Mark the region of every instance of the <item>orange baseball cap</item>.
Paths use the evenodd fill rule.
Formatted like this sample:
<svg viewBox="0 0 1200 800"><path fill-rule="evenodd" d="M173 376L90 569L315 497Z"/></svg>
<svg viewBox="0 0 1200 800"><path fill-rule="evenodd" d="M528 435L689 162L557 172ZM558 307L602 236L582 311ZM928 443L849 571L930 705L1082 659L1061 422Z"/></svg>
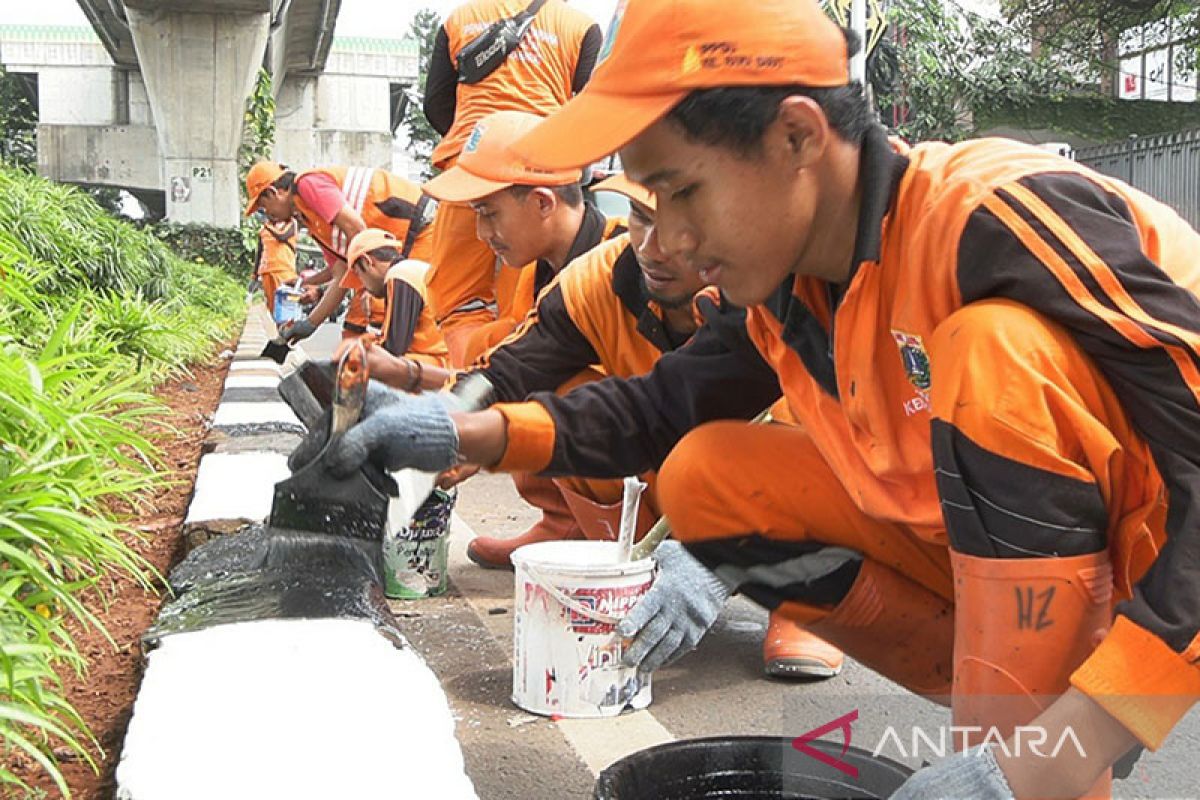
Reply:
<svg viewBox="0 0 1200 800"><path fill-rule="evenodd" d="M645 187L627 178L624 172L614 174L606 179L595 184L591 187L591 191L609 191L621 194L632 200L653 210L657 209L655 194Z"/></svg>
<svg viewBox="0 0 1200 800"><path fill-rule="evenodd" d="M341 288L354 289L363 289L364 285L359 277L355 272L353 266L356 261L364 255L378 248L387 246L398 247L400 243L393 234L385 230L373 228L367 228L355 235L348 245L346 257L347 269L340 283Z"/></svg>
<svg viewBox="0 0 1200 800"><path fill-rule="evenodd" d="M477 200L513 185L546 186L558 186L578 182L583 175L577 164L568 169L548 170L536 169L514 154L511 148L512 143L537 126L543 118L526 112L500 111L483 118L475 125L456 164L424 185L423 190L437 200L452 202L467 202Z"/></svg>
<svg viewBox="0 0 1200 800"><path fill-rule="evenodd" d="M247 194L249 199L245 212L246 217L252 215L256 209L261 193L286 172L285 168L275 161L257 161L250 169L247 175L246 182Z"/></svg>
<svg viewBox="0 0 1200 800"><path fill-rule="evenodd" d="M539 168L556 169L590 163L618 150L669 112L693 90L729 86L783 86L834 87L849 84L847 44L843 32L822 10L815 0L620 0L600 53L598 66L581 92L513 146L516 153Z"/></svg>

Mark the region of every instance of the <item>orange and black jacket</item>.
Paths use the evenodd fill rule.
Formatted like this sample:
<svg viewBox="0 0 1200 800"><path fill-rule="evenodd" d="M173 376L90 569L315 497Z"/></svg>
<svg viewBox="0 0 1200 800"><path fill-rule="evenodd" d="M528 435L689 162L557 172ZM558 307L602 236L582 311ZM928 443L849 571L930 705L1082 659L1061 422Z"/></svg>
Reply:
<svg viewBox="0 0 1200 800"><path fill-rule="evenodd" d="M534 392L553 391L585 368L599 364L607 374L628 377L648 372L662 355L685 343L691 334L672 330L666 323L661 308L648 296L640 268L626 233L591 249L568 265L539 297L536 306L512 335L485 355L475 370L485 375L494 386L494 402L521 401Z"/></svg>
<svg viewBox="0 0 1200 800"><path fill-rule="evenodd" d="M1119 618L1105 641L1071 679L1146 743L1155 746L1200 695L1200 298L1200 237L1174 211L1124 184L1042 151L1010 141L983 139L952 146L930 142L907 150L877 129L866 136L861 155L862 200L851 278L840 288L814 278L788 279L766 303L745 309L702 301L706 323L687 345L661 358L650 374L627 380L611 378L578 388L562 397L539 393L533 403L496 406L508 419L509 446L499 468L607 478L655 469L684 434L707 420L750 417L784 393L793 412L855 501L869 514L929 531L943 525L933 467L934 431L927 410L912 414L920 395L899 339L929 341L936 326L965 304L992 298L1018 301L1065 328L1102 371L1153 455L1169 497L1165 543L1133 587L1118 574ZM1080 502L1048 480L1047 502ZM1016 474L982 462L971 466L999 481ZM1140 702L1148 694L1162 699L1158 705Z"/></svg>
<svg viewBox="0 0 1200 800"><path fill-rule="evenodd" d="M590 77L603 41L599 27L584 13L561 0L550 0L540 9L519 47L491 74L478 84L459 84L456 65L459 52L491 24L527 9L528 0L473 0L453 10L437 33L429 62L423 110L433 129L444 136L432 154L433 165L443 169L459 154L476 122L496 111L517 110L548 116L578 92Z"/></svg>
<svg viewBox="0 0 1200 800"><path fill-rule="evenodd" d="M379 344L392 355L413 358L438 367L448 367L449 352L428 304L424 274L425 268L417 262L401 260L390 267L385 278L386 308L382 331L379 337Z"/></svg>

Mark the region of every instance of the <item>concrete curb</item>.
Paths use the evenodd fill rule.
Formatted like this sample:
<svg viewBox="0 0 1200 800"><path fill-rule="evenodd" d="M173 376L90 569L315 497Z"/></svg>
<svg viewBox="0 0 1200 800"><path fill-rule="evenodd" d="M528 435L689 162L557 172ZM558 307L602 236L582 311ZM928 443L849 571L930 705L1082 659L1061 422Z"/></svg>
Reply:
<svg viewBox="0 0 1200 800"><path fill-rule="evenodd" d="M184 523L185 544L189 551L218 535L230 533L248 523L261 522L269 515L274 483L289 476L286 460L305 432L304 427L278 395L277 388L287 369L259 355L275 330L264 305L256 305L249 310L224 386L221 400L214 413L211 430L204 444L194 491ZM303 357L302 352L290 358Z"/></svg>

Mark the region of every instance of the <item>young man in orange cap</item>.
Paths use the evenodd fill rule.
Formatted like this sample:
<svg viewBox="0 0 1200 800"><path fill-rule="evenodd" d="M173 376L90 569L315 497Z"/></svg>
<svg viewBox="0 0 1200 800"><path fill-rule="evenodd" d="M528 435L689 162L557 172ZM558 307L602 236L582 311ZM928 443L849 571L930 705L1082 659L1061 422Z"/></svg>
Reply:
<svg viewBox="0 0 1200 800"><path fill-rule="evenodd" d="M540 116L521 112L502 110L477 122L456 164L424 185L424 190L438 201L468 204L476 218L477 236L502 260L500 283L511 284L510 300L497 320L475 328L464 350L468 365L510 334L533 307L535 298L564 266L593 248L625 231L624 219L606 219L596 206L583 198L580 167L554 171L532 171L509 151L509 145L539 122ZM550 479L518 473L513 480L524 499L544 512L541 520L519 537L506 540L476 540L468 553L480 566L510 568L509 553L521 544L582 536L560 489ZM573 379L577 383L599 376L589 368Z"/></svg>
<svg viewBox="0 0 1200 800"><path fill-rule="evenodd" d="M460 81L459 62L461 51L492 24L529 8L528 0L471 0L452 11L437 34L429 63L423 109L432 127L443 137L431 156L435 167L442 171L454 166L477 121L496 111L511 110L545 116L560 107L587 82L601 44L601 29L585 14L562 0L550 0L538 8L518 48L481 81ZM475 215L466 204L444 203L434 227L433 264L428 283L432 301L457 367L471 363L465 356L467 340L474 328L497 318L493 303L507 304L504 288L495 286L496 256L475 236Z"/></svg>
<svg viewBox="0 0 1200 800"><path fill-rule="evenodd" d="M555 396L424 423L456 436L440 455L498 468L595 475L631 474L661 462L658 496L679 538L708 571L673 556L620 630L637 638L625 657L672 656L695 642L730 589L790 614L864 663L920 693L951 693L954 724L985 745L918 771L894 797L1069 797L1106 794L1110 767L1139 744L1156 749L1200 696L1200 289L1200 236L1172 210L1124 184L1045 152L1003 139L907 147L888 139L847 74L848 42L812 0L630 0L620 6L602 60L586 90L521 144L520 150L544 168L568 167L618 149L629 174L657 195L656 232L665 250L720 287L723 300L689 344L663 357L645 378L604 380ZM800 427L755 427L739 422L781 390ZM352 439L389 464L405 463L410 446L371 435L381 426L367 418ZM1031 730L1045 742L1074 741L1064 748L1020 748L1020 732ZM402 404L380 412L387 418L409 413Z"/></svg>
<svg viewBox="0 0 1200 800"><path fill-rule="evenodd" d="M402 244L403 258L429 259L432 245L431 224L436 205L412 182L383 170L359 167L328 166L297 173L273 161L261 161L253 165L247 176L247 216L261 207L271 219L283 221L297 218L320 247L329 269L312 280L312 284L334 281L309 316L281 327L280 334L290 343L306 338L338 307L347 292L340 284L346 272L345 253L350 239L369 226L390 231ZM342 326L345 336L362 336L383 324L384 303L364 292L351 303Z"/></svg>
<svg viewBox="0 0 1200 800"><path fill-rule="evenodd" d="M267 219L259 230L255 261L256 269L255 273L261 284L268 311L274 312L276 291L283 285L295 281L298 276L295 268L296 260L296 240L298 229L296 220L278 221Z"/></svg>
<svg viewBox="0 0 1200 800"><path fill-rule="evenodd" d="M533 128L541 118L524 112L500 111L477 122L456 165L425 184L424 191L443 203L465 203L474 213L476 236L503 262L497 284L509 287L494 322L475 328L464 349L465 363L472 363L489 348L511 334L533 305L536 296L568 262L606 240L625 231L623 218L608 219L591 203L585 201L581 185L582 172L578 167L553 171L532 170L509 150L509 145Z"/></svg>
<svg viewBox="0 0 1200 800"><path fill-rule="evenodd" d="M428 265L420 261L403 258L401 242L388 231L368 227L352 239L347 250L348 269L341 282L341 287L385 299L384 320L379 338L368 339L368 366L373 379L410 392L441 388L450 376L448 351L428 305L424 278Z"/></svg>

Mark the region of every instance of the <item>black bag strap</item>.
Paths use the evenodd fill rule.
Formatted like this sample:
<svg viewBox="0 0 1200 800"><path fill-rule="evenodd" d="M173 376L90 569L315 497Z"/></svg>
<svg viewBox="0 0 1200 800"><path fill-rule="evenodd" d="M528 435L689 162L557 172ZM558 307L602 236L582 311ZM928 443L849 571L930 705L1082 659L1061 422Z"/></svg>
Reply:
<svg viewBox="0 0 1200 800"><path fill-rule="evenodd" d="M537 15L545 4L546 0L533 0L525 10L517 14L513 19L520 24L525 22L527 18L530 20Z"/></svg>
<svg viewBox="0 0 1200 800"><path fill-rule="evenodd" d="M425 211L431 199L429 195L422 194L417 204L412 217L406 234L401 253L403 259L408 259L415 242L415 240L424 227L422 223Z"/></svg>

